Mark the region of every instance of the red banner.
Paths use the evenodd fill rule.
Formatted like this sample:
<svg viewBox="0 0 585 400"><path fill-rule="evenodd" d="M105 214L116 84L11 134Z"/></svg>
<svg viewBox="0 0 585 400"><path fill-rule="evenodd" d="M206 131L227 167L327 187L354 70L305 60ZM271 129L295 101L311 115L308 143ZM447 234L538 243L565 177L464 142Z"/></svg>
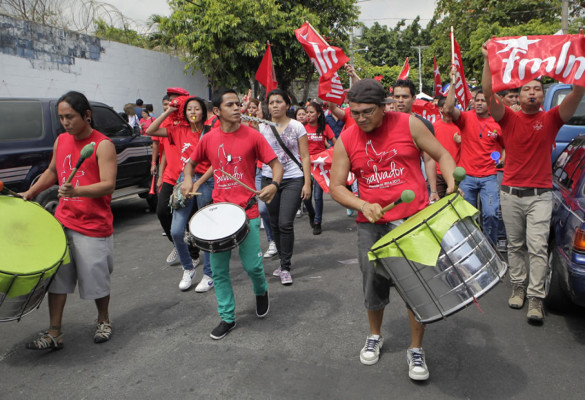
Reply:
<svg viewBox="0 0 585 400"><path fill-rule="evenodd" d="M340 106L343 102L345 98L345 93L344 88L336 71L331 79L325 79L322 75L319 79L318 97L325 101L330 101Z"/></svg>
<svg viewBox="0 0 585 400"><path fill-rule="evenodd" d="M326 79L331 79L337 70L350 60L340 48L329 45L307 21L300 28L294 31L297 39L303 47L317 70L320 76Z"/></svg>
<svg viewBox="0 0 585 400"><path fill-rule="evenodd" d="M444 94L442 90L442 82L439 70L437 66L436 60L435 56L433 59L434 65L434 95L444 95Z"/></svg>
<svg viewBox="0 0 585 400"><path fill-rule="evenodd" d="M437 106L430 102L419 99L416 99L412 107L412 112L419 115L434 124L437 121L441 120L441 115L439 110Z"/></svg>
<svg viewBox="0 0 585 400"><path fill-rule="evenodd" d="M318 183L325 193L329 193L331 162L332 164L333 146L324 151L315 155L311 155L310 157L312 165L311 172L316 182ZM346 182L348 186L352 184L355 180L355 175L350 171Z"/></svg>
<svg viewBox="0 0 585 400"><path fill-rule="evenodd" d="M410 68L409 69L409 64L408 57L407 57L403 66L402 70L397 79L398 80L404 80L408 79Z"/></svg>
<svg viewBox="0 0 585 400"><path fill-rule="evenodd" d="M255 76L256 80L264 86L265 86L267 95L273 89L277 88L278 83L275 79L275 74L270 46L270 44L267 44L267 48L263 58Z"/></svg>
<svg viewBox="0 0 585 400"><path fill-rule="evenodd" d="M551 35L493 38L487 45L490 68L492 76L492 91L497 92L509 88L516 88L543 75L547 76L564 83L585 86L585 36L580 35Z"/></svg>
<svg viewBox="0 0 585 400"><path fill-rule="evenodd" d="M455 96L459 102L462 106L465 111L468 108L471 97L471 93L466 81L463 68L460 48L457 42L453 36L452 40L454 45L454 50L452 66L456 67L457 74L455 83L454 88L449 88L455 90Z"/></svg>

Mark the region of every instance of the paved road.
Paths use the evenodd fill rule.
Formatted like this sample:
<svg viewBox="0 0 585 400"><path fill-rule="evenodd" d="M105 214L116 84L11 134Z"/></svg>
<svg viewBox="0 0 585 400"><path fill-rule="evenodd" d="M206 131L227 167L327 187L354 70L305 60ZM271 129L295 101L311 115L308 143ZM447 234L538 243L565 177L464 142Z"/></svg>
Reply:
<svg viewBox="0 0 585 400"><path fill-rule="evenodd" d="M360 272L356 262L356 226L342 209L326 196L324 232L318 237L311 235L306 216L296 220L297 238L293 263L294 286L284 288L271 274L278 262L265 262L271 299L270 315L264 321L256 318L250 281L242 270L236 255L232 257L232 278L237 300L237 328L221 341L210 340L209 332L218 322L214 293L180 292L177 287L182 273L180 268L165 266L165 259L171 248L154 215L145 212L144 200L132 199L115 204L115 264L111 310L115 334L110 342L98 345L92 343L95 306L74 296L69 297L64 319L65 349L55 352L25 351L24 344L49 325L46 303L20 321L0 324L0 399L9 399L335 399L389 398L400 399L581 399L585 390L581 367L585 358L585 320L583 310L572 310L565 315L548 314L545 325L537 328L526 323L524 312L509 309L505 304L510 288L508 283L501 283L480 299L481 310L472 306L427 327L425 346L431 379L421 384L408 379L405 350L409 343L408 326L403 301L393 292L383 327L385 343L379 363L373 367L360 364L359 353L367 333L367 319L363 307Z"/></svg>

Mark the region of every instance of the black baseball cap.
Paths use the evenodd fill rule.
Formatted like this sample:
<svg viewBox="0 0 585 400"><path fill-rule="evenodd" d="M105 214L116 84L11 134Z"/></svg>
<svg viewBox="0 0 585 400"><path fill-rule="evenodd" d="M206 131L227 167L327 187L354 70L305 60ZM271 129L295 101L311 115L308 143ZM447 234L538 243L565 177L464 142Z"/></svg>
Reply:
<svg viewBox="0 0 585 400"><path fill-rule="evenodd" d="M387 98L385 90L381 83L374 79L362 79L353 85L347 94L348 100L351 102L361 103L382 104L394 103L397 101L391 98Z"/></svg>

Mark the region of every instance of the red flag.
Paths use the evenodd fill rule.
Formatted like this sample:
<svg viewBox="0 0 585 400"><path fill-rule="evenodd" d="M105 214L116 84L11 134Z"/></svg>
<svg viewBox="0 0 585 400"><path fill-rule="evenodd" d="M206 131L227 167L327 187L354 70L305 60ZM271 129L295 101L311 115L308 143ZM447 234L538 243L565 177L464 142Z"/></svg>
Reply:
<svg viewBox="0 0 585 400"><path fill-rule="evenodd" d="M412 108L412 112L419 115L434 124L437 121L441 119L441 115L439 110L437 106L430 102L419 99L416 99L413 104Z"/></svg>
<svg viewBox="0 0 585 400"><path fill-rule="evenodd" d="M507 88L519 87L526 83L543 75L549 76L560 82L585 86L585 35L550 35L494 38L487 44L492 80L492 90L497 92Z"/></svg>
<svg viewBox="0 0 585 400"><path fill-rule="evenodd" d="M297 38L307 53L318 72L320 76L326 79L333 78L334 73L349 60L340 48L329 45L307 21L300 28L294 31Z"/></svg>
<svg viewBox="0 0 585 400"><path fill-rule="evenodd" d="M310 157L312 165L311 172L315 180L321 187L325 193L329 193L330 179L330 172L332 160L333 150L333 146L324 151L319 153L315 155L311 155ZM351 172L350 172L346 181L347 185L351 185L355 180L355 175Z"/></svg>
<svg viewBox="0 0 585 400"><path fill-rule="evenodd" d="M444 95L443 91L442 90L442 83L440 73L438 68L437 66L436 59L435 57L433 58L434 64L434 89L435 95Z"/></svg>
<svg viewBox="0 0 585 400"><path fill-rule="evenodd" d="M377 75L379 76L375 76L374 79L379 82L382 81L383 77L383 75Z"/></svg>
<svg viewBox="0 0 585 400"><path fill-rule="evenodd" d="M457 73L454 88L449 88L455 90L455 96L459 101L465 111L467 109L471 98L471 93L466 81L463 68L460 48L456 40L452 37L454 52L452 57L453 61L452 65L456 68ZM449 34L453 36L453 33Z"/></svg>
<svg viewBox="0 0 585 400"><path fill-rule="evenodd" d="M397 79L398 80L404 80L408 79L409 73L410 67L409 69L409 64L408 57L407 57L403 66L402 70Z"/></svg>
<svg viewBox="0 0 585 400"><path fill-rule="evenodd" d="M278 83L275 79L275 74L270 46L270 44L267 44L267 48L263 58L257 71L255 77L257 81L263 85L266 89L266 93L269 93L273 89L277 88Z"/></svg>
<svg viewBox="0 0 585 400"><path fill-rule="evenodd" d="M345 98L345 93L344 88L336 71L331 79L325 79L322 75L319 79L318 95L322 100L334 102L335 104L340 105L342 104Z"/></svg>

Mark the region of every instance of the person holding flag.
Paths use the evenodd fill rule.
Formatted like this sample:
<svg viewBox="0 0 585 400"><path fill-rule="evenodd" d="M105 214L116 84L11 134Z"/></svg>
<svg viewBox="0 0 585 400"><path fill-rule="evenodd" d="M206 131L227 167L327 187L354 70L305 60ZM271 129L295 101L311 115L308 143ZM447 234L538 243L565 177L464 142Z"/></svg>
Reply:
<svg viewBox="0 0 585 400"><path fill-rule="evenodd" d="M377 273L373 262L368 260L368 252L374 243L409 217L428 205L427 187L420 166L421 151L425 152L438 162L448 184L447 193L453 192L455 187L453 176L455 162L420 120L413 115L406 113L384 111L385 102L394 100L386 99L384 87L374 79L363 79L352 86L348 94L349 106L356 125L342 132L334 148L330 192L332 198L343 206L359 211L357 219L358 243L358 256L363 278L363 289L369 324L369 334L360 353L360 361L366 365L377 364L383 343L381 329L385 307L389 302L389 292L392 281ZM422 346L424 326L417 322L412 311L408 310L411 338L407 354L410 378L414 380L427 380L429 375ZM395 207L386 213L382 212L382 208L398 199L405 188L415 191L415 198L413 202ZM346 188L346 180L350 170L357 176L360 198Z"/></svg>
<svg viewBox="0 0 585 400"><path fill-rule="evenodd" d="M530 57L541 59L553 58L556 47L553 42L558 42L564 50L570 48L569 37L578 35L566 35L557 37L538 36L530 38L495 38L484 43L482 47L484 62L482 81L483 90L492 116L500 125L506 150L506 160L501 190L502 213L508 238L508 254L510 279L513 287L508 303L512 309L521 309L528 297L528 322L543 323L544 315L542 302L546 295L545 284L547 269L547 249L552 209L552 174L551 155L556 136L561 126L572 117L585 93L585 86L573 76L569 82L574 84L572 91L566 96L560 105L546 112L541 109L544 98L544 88L537 75L543 72L566 81L569 74L554 76L554 71L536 71L526 74L514 70L522 68L522 57L530 62ZM516 112L504 104L502 99L493 90L503 90L507 84L511 88L521 86L518 99L521 110ZM504 68L500 68L500 64L509 50L512 61ZM557 65L557 73L562 72L562 65ZM502 78L501 74L508 68L507 74ZM547 63L542 63L542 70Z"/></svg>

